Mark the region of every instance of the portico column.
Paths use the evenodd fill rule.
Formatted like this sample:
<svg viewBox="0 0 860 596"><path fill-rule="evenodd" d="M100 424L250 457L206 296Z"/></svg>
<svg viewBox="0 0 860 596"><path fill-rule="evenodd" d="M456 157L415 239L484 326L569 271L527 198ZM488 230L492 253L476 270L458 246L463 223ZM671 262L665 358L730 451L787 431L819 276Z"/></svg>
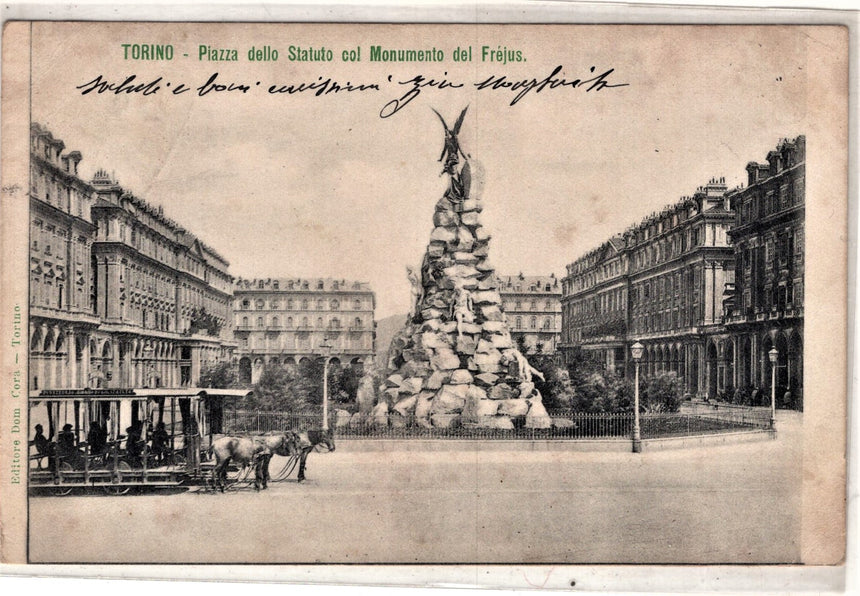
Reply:
<svg viewBox="0 0 860 596"><path fill-rule="evenodd" d="M73 328L69 327L64 330L65 334L65 342L67 347L66 360L66 388L74 388L77 384L77 366L76 368L77 347L76 336Z"/></svg>
<svg viewBox="0 0 860 596"><path fill-rule="evenodd" d="M85 387L89 386L90 370L90 335L86 333L83 337L83 345L81 361L82 382L82 386Z"/></svg>
<svg viewBox="0 0 860 596"><path fill-rule="evenodd" d="M130 383L131 387L142 387L141 378L141 362L139 357L137 356L138 352L138 347L140 342L139 338L134 338L131 342L131 357L132 367L130 379Z"/></svg>
<svg viewBox="0 0 860 596"><path fill-rule="evenodd" d="M691 349L689 344L684 344L684 362L683 364L684 368L685 390L687 393L691 393L692 385L693 385L692 378L691 353Z"/></svg>
<svg viewBox="0 0 860 596"><path fill-rule="evenodd" d="M124 368L122 383L127 387L134 387L133 383L131 382L132 374L132 357L133 355L131 342L126 341L124 342L125 348L125 353L123 357L123 370Z"/></svg>
<svg viewBox="0 0 860 596"><path fill-rule="evenodd" d="M758 366L758 337L754 334L750 334L750 352L748 356L750 368L750 384L756 387L761 387L758 376L759 367Z"/></svg>
<svg viewBox="0 0 860 596"><path fill-rule="evenodd" d="M53 376L52 371L54 363L53 362L54 346L49 346L48 350L44 350L45 347L43 342L43 365L42 369L43 379L43 388L49 389L54 387L52 380ZM44 341L50 331L50 329L47 324L42 324L43 332L42 336Z"/></svg>
<svg viewBox="0 0 860 596"><path fill-rule="evenodd" d="M34 346L34 337L39 327L30 321L29 328L28 348L29 376L30 390L38 389L42 389L42 379L40 373L40 358L37 356L40 346ZM33 386L36 379L37 386Z"/></svg>
<svg viewBox="0 0 860 596"><path fill-rule="evenodd" d="M112 388L119 387L121 382L119 378L119 364L120 360L119 355L119 345L120 339L117 337L113 337L111 344L111 361L109 369L111 372L111 380L106 386Z"/></svg>
<svg viewBox="0 0 860 596"><path fill-rule="evenodd" d="M733 345L733 377L732 384L736 391L740 385L740 378L741 374L740 369L741 369L740 362L740 342L735 341Z"/></svg>

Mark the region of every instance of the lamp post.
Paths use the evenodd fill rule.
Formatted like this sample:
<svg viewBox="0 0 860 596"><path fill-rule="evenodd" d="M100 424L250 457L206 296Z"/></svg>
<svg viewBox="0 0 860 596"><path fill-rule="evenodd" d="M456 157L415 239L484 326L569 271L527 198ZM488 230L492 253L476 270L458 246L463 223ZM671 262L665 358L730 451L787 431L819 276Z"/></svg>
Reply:
<svg viewBox="0 0 860 596"><path fill-rule="evenodd" d="M328 420L328 367L333 347L329 342L327 337L319 345L320 351L324 359L323 399L323 415L322 428L325 432L329 429Z"/></svg>
<svg viewBox="0 0 860 596"><path fill-rule="evenodd" d="M776 386L776 374L779 351L774 347L768 352L769 360L771 364L772 375L771 376L771 411L770 426L772 430L775 428L775 408Z"/></svg>
<svg viewBox="0 0 860 596"><path fill-rule="evenodd" d="M632 443L632 449L634 453L641 453L641 436L639 412L639 363L644 351L644 346L638 341L631 346L631 353L635 366L634 404L634 421Z"/></svg>

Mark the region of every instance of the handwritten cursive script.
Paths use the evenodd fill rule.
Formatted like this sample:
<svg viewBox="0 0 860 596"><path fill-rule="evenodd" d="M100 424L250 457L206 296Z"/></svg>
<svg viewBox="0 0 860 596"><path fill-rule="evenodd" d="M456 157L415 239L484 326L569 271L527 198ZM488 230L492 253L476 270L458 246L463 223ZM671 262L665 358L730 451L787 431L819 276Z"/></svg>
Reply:
<svg viewBox="0 0 860 596"><path fill-rule="evenodd" d="M201 97L211 94L229 93L250 94L258 91L273 95L306 94L309 98L358 92L379 92L384 84L372 82L358 83L340 83L328 77L320 76L314 81L284 83L278 82L274 83L225 81L219 78L219 73L215 72L200 86L191 88L182 83L175 84L160 76L148 81L140 81L134 73L117 82L108 80L104 75L98 75L93 79L76 87L82 95L95 94L135 94L143 96L155 95L164 88L169 95L182 95L193 90L195 95ZM630 84L613 80L614 68L610 68L598 73L596 67L590 67L588 76L575 78L565 78L562 65L558 65L545 77L510 78L506 75L494 74L481 81L471 84L479 91L507 92L513 95L508 105L514 106L529 95L554 90L579 90L587 93L626 87ZM406 89L402 95L386 102L378 113L381 118L388 118L400 112L424 91L434 90L461 89L468 83L449 79L446 70L441 77L434 78L424 74L418 74L403 80L396 80L390 75L386 78L387 84Z"/></svg>
<svg viewBox="0 0 860 596"><path fill-rule="evenodd" d="M598 75L585 79L580 78L569 80L555 76L562 72L563 67L559 65L547 76L540 80L535 78L520 80L509 80L505 75L499 76L494 75L475 85L479 90L500 90L519 91L510 102L511 107L517 103L532 91L539 93L545 89L554 89L568 87L574 89L582 89L586 92L629 86L629 83L611 83L608 78L615 70L611 68ZM593 74L597 68L592 66L589 70Z"/></svg>

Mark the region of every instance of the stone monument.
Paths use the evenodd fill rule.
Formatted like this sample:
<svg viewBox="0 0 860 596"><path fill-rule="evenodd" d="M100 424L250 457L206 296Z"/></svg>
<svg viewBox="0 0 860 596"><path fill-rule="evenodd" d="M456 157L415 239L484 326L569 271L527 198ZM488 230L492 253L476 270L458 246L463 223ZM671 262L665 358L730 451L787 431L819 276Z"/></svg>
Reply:
<svg viewBox="0 0 860 596"><path fill-rule="evenodd" d="M447 428L461 424L500 429L513 429L516 423L546 429L550 422L531 377L541 375L529 366L512 341L501 305L494 268L488 259L490 235L481 224L482 203L470 196L471 182L469 156L460 148L458 134L466 114L465 108L451 130L436 111L445 129L445 144L439 161L445 162L442 173L449 177L449 187L434 208L432 233L419 272L408 269L412 290L413 303L404 327L392 340L385 380L381 388L380 402L387 403L391 424L415 423L422 426Z"/></svg>

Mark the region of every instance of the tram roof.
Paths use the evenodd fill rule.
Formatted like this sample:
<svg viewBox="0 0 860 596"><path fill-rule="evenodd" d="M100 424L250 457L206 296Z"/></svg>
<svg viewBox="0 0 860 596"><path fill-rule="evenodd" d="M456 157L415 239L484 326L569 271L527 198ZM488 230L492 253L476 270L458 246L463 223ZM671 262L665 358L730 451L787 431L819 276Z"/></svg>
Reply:
<svg viewBox="0 0 860 596"><path fill-rule="evenodd" d="M217 398L232 397L246 397L254 392L250 389L189 388L123 388L119 389L50 389L31 391L28 399L35 400L79 400L83 399L102 400L130 399L135 398L139 399L169 397L189 398L194 397L213 397Z"/></svg>

